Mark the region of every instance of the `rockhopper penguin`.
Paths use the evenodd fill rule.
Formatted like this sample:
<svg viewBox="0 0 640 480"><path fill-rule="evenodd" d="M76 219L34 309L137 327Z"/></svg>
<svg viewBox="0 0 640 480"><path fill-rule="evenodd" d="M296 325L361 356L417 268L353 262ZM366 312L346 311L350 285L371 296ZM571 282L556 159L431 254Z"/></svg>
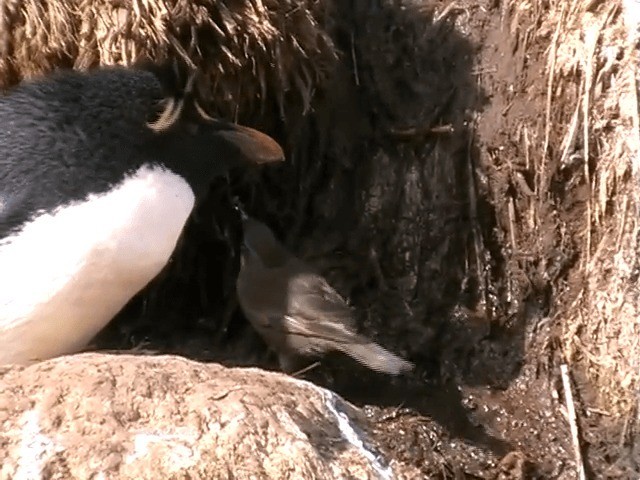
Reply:
<svg viewBox="0 0 640 480"><path fill-rule="evenodd" d="M123 306L161 271L168 261L195 203L207 192L212 180L232 167L283 161L283 151L272 138L255 130L210 118L183 99L168 98L159 74L143 68L107 67L86 72L62 71L21 84L0 99L0 364L30 362L78 351L116 315Z"/></svg>

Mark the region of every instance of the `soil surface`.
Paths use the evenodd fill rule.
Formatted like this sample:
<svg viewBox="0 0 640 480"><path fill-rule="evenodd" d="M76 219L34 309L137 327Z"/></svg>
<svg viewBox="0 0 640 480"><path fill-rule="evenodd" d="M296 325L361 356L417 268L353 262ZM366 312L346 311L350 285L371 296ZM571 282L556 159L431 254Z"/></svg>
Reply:
<svg viewBox="0 0 640 480"><path fill-rule="evenodd" d="M324 271L331 283L355 305L362 330L390 349L416 362L417 370L408 378L392 378L370 373L344 357L328 357L303 376L338 393L366 410L384 453L420 467L425 478L576 479L573 449L558 368L555 313L563 308L561 293L572 289L567 273L576 259L574 245L558 233L558 225L579 222L583 206L574 198L538 194L560 180L552 165L542 180L520 139L538 134L545 110L545 51L550 37L543 30L524 38L513 33L515 23L541 28L535 15L514 20L506 5L494 0L422 1L342 2L331 26L343 58L332 82L318 94L313 111L305 119L263 122L263 127L288 147L288 164L252 177L231 178L231 189L223 182L213 187L210 199L199 208L171 265L96 341L98 348L117 349L143 348L232 365L257 365L276 370L276 361L236 307L234 295L239 229L231 194L240 196L251 214L268 222L291 249ZM618 425L606 425L598 412L579 410L586 466L590 478L633 478L632 452L623 458L618 450ZM539 217L535 229L513 228L524 224L532 204ZM574 392L578 401L590 392L578 379Z"/></svg>

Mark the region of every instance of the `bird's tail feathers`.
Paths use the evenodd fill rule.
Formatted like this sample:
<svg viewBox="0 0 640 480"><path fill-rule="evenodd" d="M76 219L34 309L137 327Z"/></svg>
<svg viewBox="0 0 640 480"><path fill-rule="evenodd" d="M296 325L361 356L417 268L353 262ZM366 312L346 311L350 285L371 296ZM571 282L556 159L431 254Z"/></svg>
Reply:
<svg viewBox="0 0 640 480"><path fill-rule="evenodd" d="M353 343L343 344L341 351L365 366L377 372L393 375L398 375L403 373L407 373L413 370L414 364L397 356L374 342L364 342L360 343Z"/></svg>

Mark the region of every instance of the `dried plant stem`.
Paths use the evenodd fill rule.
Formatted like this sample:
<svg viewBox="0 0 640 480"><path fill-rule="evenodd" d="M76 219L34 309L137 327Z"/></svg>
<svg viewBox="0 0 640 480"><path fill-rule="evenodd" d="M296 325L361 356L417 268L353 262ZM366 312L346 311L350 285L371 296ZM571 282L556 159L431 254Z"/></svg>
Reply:
<svg viewBox="0 0 640 480"><path fill-rule="evenodd" d="M568 366L566 364L562 364L560 368L567 412L575 458L577 473L577 478L580 480L586 480L585 470L579 440L579 434L575 407L568 370Z"/></svg>

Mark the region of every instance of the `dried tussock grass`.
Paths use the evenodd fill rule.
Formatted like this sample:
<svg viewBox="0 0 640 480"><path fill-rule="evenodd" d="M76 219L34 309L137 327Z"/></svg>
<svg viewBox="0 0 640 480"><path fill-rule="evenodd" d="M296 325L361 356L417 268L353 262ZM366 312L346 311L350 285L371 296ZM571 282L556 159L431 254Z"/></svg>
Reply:
<svg viewBox="0 0 640 480"><path fill-rule="evenodd" d="M640 146L636 79L637 51L625 20L624 4L621 0L609 2L575 0L550 2L547 13L542 15L538 34L549 40L546 69L547 87L547 106L544 137L544 160L551 172L575 170L587 192L584 216L579 227L572 230L574 242L578 242L580 257L576 277L581 279L582 288L576 293L571 306L556 313L562 319L564 355L568 361L582 363L599 391L602 406L614 415L624 415L635 409L640 381L640 306L637 286L640 190L637 186ZM544 10L543 1L534 0L517 4L516 9Z"/></svg>
<svg viewBox="0 0 640 480"><path fill-rule="evenodd" d="M330 0L237 0L230 2L219 0L134 0L127 2L116 0L7 0L0 9L0 86L5 88L27 78L43 74L60 67L71 67L82 70L100 65L117 64L129 65L138 60L164 60L175 57L192 67L198 67L203 74L197 87L204 102L212 104L223 114L232 115L261 106L272 96L279 104L282 112L285 96L293 92L299 94L303 108L308 108L314 89L323 82L334 67L336 52L324 24L331 7Z"/></svg>

